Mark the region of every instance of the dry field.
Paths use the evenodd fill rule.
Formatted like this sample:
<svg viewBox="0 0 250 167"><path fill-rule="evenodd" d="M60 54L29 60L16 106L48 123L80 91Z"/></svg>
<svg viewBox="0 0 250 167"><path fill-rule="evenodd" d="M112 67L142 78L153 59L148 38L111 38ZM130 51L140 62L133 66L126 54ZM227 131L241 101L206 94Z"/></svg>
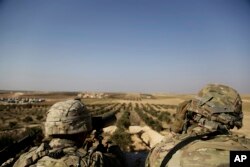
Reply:
<svg viewBox="0 0 250 167"><path fill-rule="evenodd" d="M119 144L124 151L133 153L143 151L140 155L142 159L145 158L147 152L157 143L161 141L164 137L169 135L169 126L173 119L173 114L175 113L177 105L185 100L192 98L195 95L153 94L123 93L117 93L115 94L109 93L107 97L103 98L85 98L81 100L86 104L86 106L93 116L101 115L110 112L116 112L117 122L112 126L104 128L104 142L109 139L110 139ZM0 92L0 98L42 98L46 100L40 103L32 104L9 104L0 102L0 137L1 137L7 134L18 135L28 127L37 126L43 127L43 123L46 118L46 112L50 106L56 102L76 97L78 93L76 92L71 93L63 92L59 93L55 92ZM234 129L233 131L236 133L242 134L250 138L250 95L242 95L244 117L243 126L240 130ZM126 155L130 157L131 153Z"/></svg>

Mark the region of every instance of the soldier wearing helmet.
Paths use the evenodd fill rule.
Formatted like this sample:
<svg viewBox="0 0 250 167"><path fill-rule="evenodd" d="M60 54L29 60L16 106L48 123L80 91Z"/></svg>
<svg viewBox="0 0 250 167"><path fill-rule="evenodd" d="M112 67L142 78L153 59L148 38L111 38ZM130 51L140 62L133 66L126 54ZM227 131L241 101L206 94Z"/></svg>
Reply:
<svg viewBox="0 0 250 167"><path fill-rule="evenodd" d="M91 151L87 147L87 143L85 148L82 147L86 137L92 129L91 116L84 105L80 100L66 100L68 101L59 102L55 104L48 110L45 125L45 135L48 141L43 143L38 147L33 147L27 152L21 155L19 159L15 162L14 167L35 166L48 167L52 166L69 167L82 166L80 167L92 166L90 167L103 166L121 166L120 162L114 155L110 155L97 151Z"/></svg>
<svg viewBox="0 0 250 167"><path fill-rule="evenodd" d="M229 166L229 150L250 150L250 140L231 133L229 130L235 128L233 127L241 128L243 116L242 109L242 101L237 91L230 87L218 84L209 84L202 89L195 98L184 102L179 105L175 116L175 120L171 127L171 129L173 136L164 140L153 148L150 152L145 163L147 167L159 167L157 166L166 167L164 166L173 167L187 167L191 166L202 167L210 167Z"/></svg>

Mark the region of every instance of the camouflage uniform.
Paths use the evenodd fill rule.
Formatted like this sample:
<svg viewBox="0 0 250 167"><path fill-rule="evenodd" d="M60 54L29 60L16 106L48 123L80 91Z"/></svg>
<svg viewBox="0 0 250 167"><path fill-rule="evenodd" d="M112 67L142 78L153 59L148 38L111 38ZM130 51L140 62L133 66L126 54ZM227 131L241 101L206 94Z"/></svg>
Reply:
<svg viewBox="0 0 250 167"><path fill-rule="evenodd" d="M115 155L107 153L102 153L98 151L92 152L88 151L84 148L77 148L74 142L70 140L64 139L52 139L48 145L44 143L38 147L34 147L27 152L20 156L20 157L14 165L14 167L28 166L33 167L51 167L49 166L58 167L70 167L68 166L76 167L80 167L111 166L121 166L120 162L116 159Z"/></svg>
<svg viewBox="0 0 250 167"><path fill-rule="evenodd" d="M15 162L14 167L22 167L26 166L35 167L51 167L49 166L58 167L78 167L80 166L85 167L89 167L116 166L121 166L121 164L115 155L111 153L104 153L87 148L87 142L84 148L78 146L77 140L73 138L76 137L85 139L87 133L92 130L91 117L89 113L86 110L85 106L78 100L70 100L63 102L59 102L55 104L49 109L46 120L45 125L45 135L47 138L51 137L52 139L48 142L44 142L38 147L33 147L27 152L21 155L19 159Z"/></svg>
<svg viewBox="0 0 250 167"><path fill-rule="evenodd" d="M235 127L240 128L242 127L242 120L243 116L242 111L242 103L239 94L233 89L227 86L223 85L209 84L198 93L198 96L191 100L186 101L179 105L174 122L171 128L171 130L177 133L183 133L181 134L176 134L172 137L164 140L153 148L150 152L145 163L147 167L162 167L167 166L172 167L216 167L229 166L229 150L250 150L250 140L238 135L233 134L228 130Z"/></svg>

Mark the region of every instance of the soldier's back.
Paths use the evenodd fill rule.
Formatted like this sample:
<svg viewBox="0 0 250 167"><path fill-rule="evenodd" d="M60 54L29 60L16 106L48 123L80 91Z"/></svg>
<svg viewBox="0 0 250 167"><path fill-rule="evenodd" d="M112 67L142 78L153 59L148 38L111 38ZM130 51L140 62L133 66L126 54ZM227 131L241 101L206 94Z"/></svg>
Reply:
<svg viewBox="0 0 250 167"><path fill-rule="evenodd" d="M190 136L186 135L180 135L172 138L167 139L163 141L154 147L149 154L146 163L146 167L155 167L164 166L173 167L171 166L178 167L223 167L229 166L229 161L230 155L229 157L230 150L250 150L250 139L246 139L246 138L235 135L213 135L209 136L203 135Z"/></svg>
<svg viewBox="0 0 250 167"><path fill-rule="evenodd" d="M95 167L116 166L121 166L121 165L118 159L112 154L106 153L102 153L98 151L96 151L90 152L83 148L78 148L71 144L73 143L63 143L63 148L61 145L62 143L59 143L63 140L57 140L56 142L55 138L52 142L56 145L52 148L48 148L45 143L42 144L38 147L34 147L27 152L21 155L19 159L15 162L14 167L27 167L25 166L35 167L80 167L78 166L85 167ZM56 146L61 146L59 147Z"/></svg>
<svg viewBox="0 0 250 167"><path fill-rule="evenodd" d="M76 149L76 147L69 147L61 149L46 149L43 144L38 147L34 147L30 149L31 150L21 155L19 159L15 162L14 167L22 167L26 166L37 167L35 166L44 167L57 167L61 166L62 167L71 166L73 167L78 165L79 166L87 166L83 164L85 163L85 159L81 158L87 153L85 151L80 149Z"/></svg>

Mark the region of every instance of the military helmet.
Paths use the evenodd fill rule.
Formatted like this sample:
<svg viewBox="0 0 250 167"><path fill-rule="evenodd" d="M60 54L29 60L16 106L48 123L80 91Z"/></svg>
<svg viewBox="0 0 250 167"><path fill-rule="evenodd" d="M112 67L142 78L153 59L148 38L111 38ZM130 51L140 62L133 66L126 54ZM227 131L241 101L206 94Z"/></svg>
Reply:
<svg viewBox="0 0 250 167"><path fill-rule="evenodd" d="M45 136L55 135L59 135L76 134L78 133L90 131L92 129L91 116L84 105L80 100L66 100L68 101L58 102L56 103L48 110L45 125Z"/></svg>
<svg viewBox="0 0 250 167"><path fill-rule="evenodd" d="M198 114L198 119L196 115L195 119L198 120L200 124L205 124L205 119L201 119L201 117L205 117L208 124L204 126L208 126L221 125L226 126L227 129L232 129L235 125L238 129L242 127L243 112L242 114L242 101L237 91L230 87L225 85L217 84L209 84L200 90L197 96L193 99L192 99L190 104L187 110L195 113Z"/></svg>

